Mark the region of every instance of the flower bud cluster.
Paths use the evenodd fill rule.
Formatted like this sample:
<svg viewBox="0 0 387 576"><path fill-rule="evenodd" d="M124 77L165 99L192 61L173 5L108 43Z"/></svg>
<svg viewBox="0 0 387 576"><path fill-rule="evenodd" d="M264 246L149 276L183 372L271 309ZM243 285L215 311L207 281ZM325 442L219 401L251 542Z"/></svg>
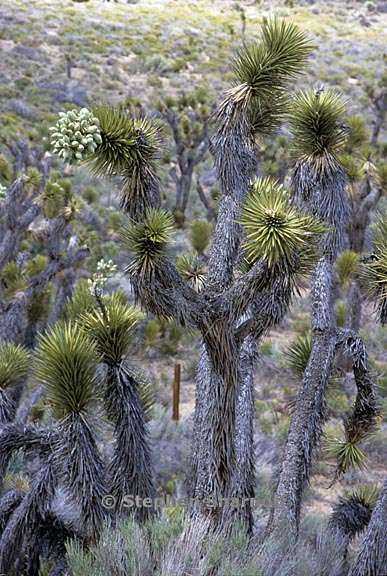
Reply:
<svg viewBox="0 0 387 576"><path fill-rule="evenodd" d="M98 146L102 141L98 120L86 107L79 110L74 110L59 113L60 118L54 126L50 128L51 134L51 144L54 152L66 162L71 163L77 160L83 160L88 154L93 154Z"/></svg>
<svg viewBox="0 0 387 576"><path fill-rule="evenodd" d="M117 266L111 259L107 261L101 258L97 265L97 270L88 281L90 291L93 295L97 292L102 291L107 281L117 270Z"/></svg>

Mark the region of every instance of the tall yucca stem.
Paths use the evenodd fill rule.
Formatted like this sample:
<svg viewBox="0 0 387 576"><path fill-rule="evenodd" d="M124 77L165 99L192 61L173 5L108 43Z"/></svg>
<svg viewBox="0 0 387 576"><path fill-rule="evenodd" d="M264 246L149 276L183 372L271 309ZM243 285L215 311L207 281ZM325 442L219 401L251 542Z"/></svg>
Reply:
<svg viewBox="0 0 387 576"><path fill-rule="evenodd" d="M111 484L110 492L115 496L117 509L125 511L125 496L145 498L154 498L155 494L151 454L146 426L145 413L138 392L138 384L133 373L123 361L117 365L107 367L105 395L105 402L109 416L114 423L115 429L115 442L114 454L109 469L108 474ZM150 507L139 507L134 511L137 518L144 521L154 510Z"/></svg>
<svg viewBox="0 0 387 576"><path fill-rule="evenodd" d="M234 443L236 399L239 376L239 350L229 322L214 317L204 331L205 339L198 371L198 382L195 412L195 427L196 431L193 452L193 468L195 477L194 496L198 499L209 496L214 497L224 496L235 461ZM212 298L230 285L242 235L242 229L239 222L242 205L257 163L251 127L248 121L246 110L238 113L238 104L230 100L221 107L217 116L218 128L212 143L216 167L222 190L217 222L209 258L209 271L204 290Z"/></svg>
<svg viewBox="0 0 387 576"><path fill-rule="evenodd" d="M238 518L246 523L247 527L251 530L253 526L253 519L250 501L255 495L255 459L253 435L254 431L254 373L258 358L258 347L261 339L269 329L279 323L286 313L294 291L295 284L289 271L282 270L282 274L274 275L273 279L251 306L249 312L243 320L256 323L252 332L244 341L240 351L240 380L236 402L235 443L236 464L232 472L227 493L232 498L240 498L240 502L245 502L239 510L225 508L224 517L226 521L233 521Z"/></svg>
<svg viewBox="0 0 387 576"><path fill-rule="evenodd" d="M56 419L59 433L52 446L56 468L71 502L75 502L80 512L81 528L88 541L95 539L105 517L105 510L102 502L105 492L103 464L98 450L95 433L91 426L92 408L95 398L97 356L95 347L76 323L60 324L40 337L35 363L36 377L45 385L53 413Z"/></svg>
<svg viewBox="0 0 387 576"><path fill-rule="evenodd" d="M215 232L209 256L209 272L206 282L208 288L217 291L224 289L231 281L235 261L238 251L242 235L242 229L239 222L241 208L257 166L256 148L253 139L252 128L249 123L246 110L238 112L238 104L231 101L221 107L217 117L218 127L212 142L215 165L222 190Z"/></svg>
<svg viewBox="0 0 387 576"><path fill-rule="evenodd" d="M87 539L91 541L95 540L106 516L106 512L102 503L105 492L105 472L103 463L98 450L94 433L89 423L83 415L69 413L59 424L58 440L54 446L56 465L59 471L70 500L75 502L79 508L82 529Z"/></svg>
<svg viewBox="0 0 387 576"><path fill-rule="evenodd" d="M310 92L296 96L290 119L290 125L294 138L293 149L298 158L292 174L292 185L295 203L319 218L330 227L320 246L320 257L313 275L311 293L312 350L297 397L296 404L289 431L275 496L275 504L267 529L286 530L291 539L297 539L302 498L305 484L309 477L313 454L320 438L325 417L325 393L334 362L337 343L335 319L333 304L333 268L338 252L342 247L349 215L345 172L336 159L336 152L344 141L340 123L344 108L337 94L329 92L323 96Z"/></svg>
<svg viewBox="0 0 387 576"><path fill-rule="evenodd" d="M276 527L280 528L285 525L295 539L298 534L299 520L302 497L305 484L309 476L314 451L322 432L322 428L325 418L325 393L334 362L336 347L336 331L333 306L333 266L334 258L327 256L322 256L316 267L312 282L312 350L297 397L295 411L292 418L276 492L276 507L273 520Z"/></svg>

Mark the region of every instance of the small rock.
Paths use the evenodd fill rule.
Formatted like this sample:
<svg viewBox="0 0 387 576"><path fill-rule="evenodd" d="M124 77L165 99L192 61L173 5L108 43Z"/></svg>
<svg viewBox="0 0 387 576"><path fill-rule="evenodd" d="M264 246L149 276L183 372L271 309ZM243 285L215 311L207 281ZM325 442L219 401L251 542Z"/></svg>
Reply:
<svg viewBox="0 0 387 576"><path fill-rule="evenodd" d="M72 103L80 107L87 107L88 103L88 98L86 90L75 80L72 80L67 83L51 82L41 82L36 85L42 89L50 92L53 99L59 102L63 102Z"/></svg>
<svg viewBox="0 0 387 576"><path fill-rule="evenodd" d="M37 61L41 61L43 57L43 56L42 52L38 49L33 48L24 46L25 45L17 45L13 50L13 52L24 57L29 60Z"/></svg>

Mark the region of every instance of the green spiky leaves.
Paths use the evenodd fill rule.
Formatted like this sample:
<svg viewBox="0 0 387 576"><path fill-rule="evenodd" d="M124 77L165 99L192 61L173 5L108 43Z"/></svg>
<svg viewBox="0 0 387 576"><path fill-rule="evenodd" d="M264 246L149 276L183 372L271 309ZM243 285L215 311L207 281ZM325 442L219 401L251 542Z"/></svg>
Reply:
<svg viewBox="0 0 387 576"><path fill-rule="evenodd" d="M150 166L157 157L161 142L161 125L156 121L144 118L132 118L123 109L104 106L95 109L94 113L98 119L102 141L93 160L96 173L104 176L115 175L125 176L135 168L146 165Z"/></svg>
<svg viewBox="0 0 387 576"><path fill-rule="evenodd" d="M54 127L50 128L51 134L51 144L54 152L65 161L71 163L82 160L88 155L93 154L97 148L102 142L99 126L99 121L88 108L83 108L79 111L75 109L67 112L60 112L60 117Z"/></svg>
<svg viewBox="0 0 387 576"><path fill-rule="evenodd" d="M387 324L387 218L383 217L377 222L374 228L374 255L361 267L361 276L368 289L370 297L375 300L382 325Z"/></svg>
<svg viewBox="0 0 387 576"><path fill-rule="evenodd" d="M261 29L261 35L259 41L241 49L233 64L234 75L238 84L228 93L228 99L241 106L242 109L249 106L253 118L252 123L256 132L263 134L270 133L277 125L283 114L286 107L286 88L289 82L302 72L308 57L313 48L307 38L294 24L276 19L268 20L264 19Z"/></svg>
<svg viewBox="0 0 387 576"><path fill-rule="evenodd" d="M11 343L2 343L0 346L0 390L4 390L22 381L27 375L30 365L30 356L27 350L22 347L22 346Z"/></svg>
<svg viewBox="0 0 387 576"><path fill-rule="evenodd" d="M121 192L121 203L122 209L134 217L142 215L146 207L158 205L158 194L156 170L156 165L162 140L162 132L161 125L158 120L143 118L131 118L124 109L105 106L98 108L94 111L99 121L101 132L102 142L91 159L95 173L102 176L109 176L118 175L124 179L124 185Z"/></svg>
<svg viewBox="0 0 387 576"><path fill-rule="evenodd" d="M293 100L291 111L288 117L290 129L293 135L292 153L299 160L306 160L313 163L316 169L324 172L336 165L337 154L342 150L346 140L346 128L343 123L343 118L345 111L345 105L339 94L330 89L320 90L300 91Z"/></svg>
<svg viewBox="0 0 387 576"><path fill-rule="evenodd" d="M347 494L346 493L346 498L355 501L364 506L373 509L377 502L381 491L379 486L371 484L366 484L357 486L354 490Z"/></svg>
<svg viewBox="0 0 387 576"><path fill-rule="evenodd" d="M302 377L309 361L310 356L312 349L312 340L311 333L307 332L296 337L296 338L289 346L285 354L287 364L297 376Z"/></svg>
<svg viewBox="0 0 387 576"><path fill-rule="evenodd" d="M165 250L171 240L174 227L173 216L164 210L158 209L147 209L142 223L132 223L121 230L121 239L123 244L133 255L133 260L129 267L129 272L133 272L137 274L146 275L150 275L165 254Z"/></svg>
<svg viewBox="0 0 387 576"><path fill-rule="evenodd" d="M138 321L142 318L142 314L137 308L123 304L119 298L111 298L106 304L103 310L96 309L88 313L81 316L79 320L89 337L95 342L97 350L103 362L109 365L118 364L127 355L131 341L133 330Z"/></svg>
<svg viewBox="0 0 387 576"><path fill-rule="evenodd" d="M55 417L61 419L72 413L79 414L86 412L95 399L97 353L95 345L78 325L74 323L59 323L44 335L40 335L36 356L35 371L37 378L47 387L47 398Z"/></svg>
<svg viewBox="0 0 387 576"><path fill-rule="evenodd" d="M341 286L346 286L350 281L353 277L357 270L359 262L359 254L351 250L344 250L338 257L336 263L336 269L338 278Z"/></svg>
<svg viewBox="0 0 387 576"><path fill-rule="evenodd" d="M204 284L205 278L207 272L207 268L199 258L194 254L191 253L180 256L177 260L176 267L182 277L187 281L189 285L197 291L200 291Z"/></svg>
<svg viewBox="0 0 387 576"><path fill-rule="evenodd" d="M327 438L326 447L328 456L334 458L337 464L337 474L342 474L351 469L362 469L366 468L366 455L362 449L358 446L357 442L347 440L349 439L342 440L335 437Z"/></svg>
<svg viewBox="0 0 387 576"><path fill-rule="evenodd" d="M244 84L257 94L265 94L268 98L272 93L272 85L283 85L299 74L313 48L303 32L294 24L275 18L270 20L264 20L261 27L261 37L259 43L244 48L240 51L233 64L234 74L240 84Z"/></svg>
<svg viewBox="0 0 387 576"><path fill-rule="evenodd" d="M309 250L317 235L326 231L325 227L310 215L304 214L291 205L290 199L285 189L280 184L269 178L257 179L249 194L244 207L241 220L246 232L246 239L244 246L246 257L251 263L261 259L267 262L269 266L281 261L286 264L295 253Z"/></svg>

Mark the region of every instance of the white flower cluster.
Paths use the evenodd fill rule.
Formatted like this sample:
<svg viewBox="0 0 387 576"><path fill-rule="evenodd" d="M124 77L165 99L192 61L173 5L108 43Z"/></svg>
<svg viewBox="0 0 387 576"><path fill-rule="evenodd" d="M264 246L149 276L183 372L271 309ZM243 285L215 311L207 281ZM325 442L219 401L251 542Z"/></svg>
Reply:
<svg viewBox="0 0 387 576"><path fill-rule="evenodd" d="M0 200L4 199L6 195L7 188L3 185L0 182Z"/></svg>
<svg viewBox="0 0 387 576"><path fill-rule="evenodd" d="M100 132L98 119L85 107L80 110L74 110L59 113L60 118L56 124L50 128L51 133L51 143L54 152L65 161L70 163L76 160L81 160L88 154L93 154L100 143L101 145L102 140Z"/></svg>
<svg viewBox="0 0 387 576"><path fill-rule="evenodd" d="M88 281L90 293L94 295L97 291L98 292L102 291L107 281L117 270L117 266L111 259L107 261L101 259L97 264L97 270Z"/></svg>

